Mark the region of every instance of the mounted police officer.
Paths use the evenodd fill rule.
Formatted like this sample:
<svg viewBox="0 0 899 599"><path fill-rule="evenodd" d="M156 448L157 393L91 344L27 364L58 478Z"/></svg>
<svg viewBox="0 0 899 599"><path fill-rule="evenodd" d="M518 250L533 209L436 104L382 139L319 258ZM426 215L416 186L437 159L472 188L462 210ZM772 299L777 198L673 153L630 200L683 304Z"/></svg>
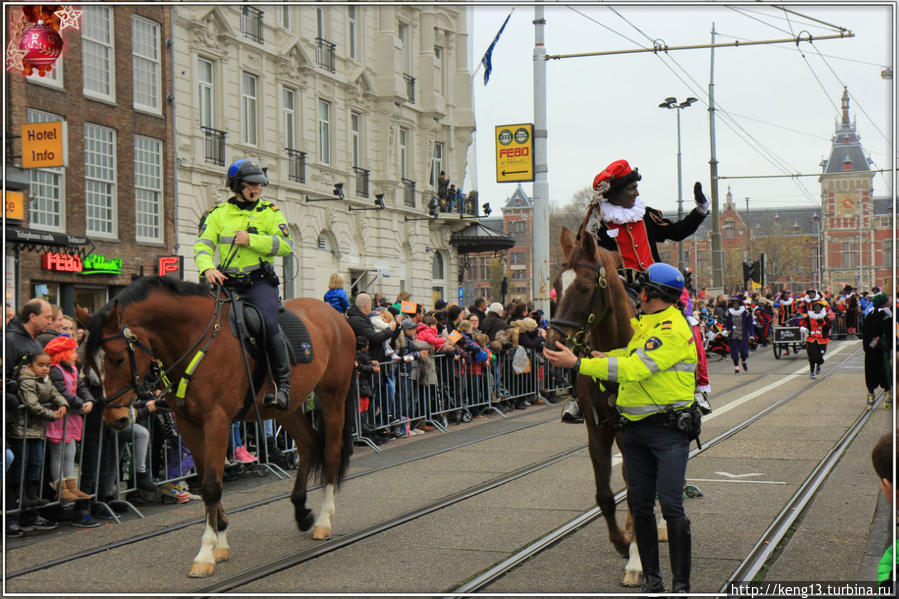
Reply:
<svg viewBox="0 0 899 599"><path fill-rule="evenodd" d="M642 592L664 592L659 563L657 528L653 510L656 494L667 525L674 592L690 592L691 530L683 508L682 494L691 439L698 438L700 423L699 410L694 406L695 372L698 360L692 329L676 305L684 286L683 275L674 266L657 262L648 267L637 279L643 308L642 314L632 320L634 334L626 348L616 349L607 354L594 351L591 358L578 358L568 348L557 343L558 351L547 348L543 353L553 365L574 368L576 372L601 380L619 382L617 408L620 414L619 425L623 427L621 447L628 489L628 503L633 517L636 540L645 578Z"/></svg>
<svg viewBox="0 0 899 599"><path fill-rule="evenodd" d="M235 290L260 310L266 329L267 351L276 388L276 393L265 397L264 406L285 410L289 409L290 391L290 367L287 348L277 320L279 298L278 291L279 280L274 270L274 257L292 254L292 242L287 222L278 207L260 197L263 186L268 184L267 176L258 163L246 157L232 162L227 172L227 185L236 194L226 202L215 207L201 223L199 235L194 247L194 257L198 270L208 283L214 286L225 285ZM220 264L217 268L213 260L218 248Z"/></svg>

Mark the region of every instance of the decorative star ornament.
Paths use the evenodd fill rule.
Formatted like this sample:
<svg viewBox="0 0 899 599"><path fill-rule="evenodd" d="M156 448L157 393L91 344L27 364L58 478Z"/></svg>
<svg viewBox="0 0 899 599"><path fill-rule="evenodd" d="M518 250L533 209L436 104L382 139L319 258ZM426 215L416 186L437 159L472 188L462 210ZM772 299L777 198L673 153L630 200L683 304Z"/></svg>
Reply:
<svg viewBox="0 0 899 599"><path fill-rule="evenodd" d="M27 52L19 47L17 40L10 40L6 49L6 69L9 71L15 71L22 72L24 69L23 59Z"/></svg>
<svg viewBox="0 0 899 599"><path fill-rule="evenodd" d="M53 13L58 17L59 17L60 23L59 31L61 32L68 28L72 28L76 30L80 30L80 19L84 10L80 10L71 5L67 5Z"/></svg>
<svg viewBox="0 0 899 599"><path fill-rule="evenodd" d="M11 12L11 17L9 23L9 39L16 39L20 37L25 28L26 21L24 13L19 9L13 9Z"/></svg>

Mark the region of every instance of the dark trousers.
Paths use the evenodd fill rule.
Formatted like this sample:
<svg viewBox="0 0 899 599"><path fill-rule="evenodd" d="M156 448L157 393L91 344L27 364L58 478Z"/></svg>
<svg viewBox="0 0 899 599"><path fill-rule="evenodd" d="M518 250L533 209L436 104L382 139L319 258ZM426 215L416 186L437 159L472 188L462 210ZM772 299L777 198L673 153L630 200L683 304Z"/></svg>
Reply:
<svg viewBox="0 0 899 599"><path fill-rule="evenodd" d="M816 342L807 342L807 353L811 371L813 372L816 365L824 365L824 360L823 356L827 348L827 344L824 344Z"/></svg>
<svg viewBox="0 0 899 599"><path fill-rule="evenodd" d="M621 447L628 487L628 503L634 518L652 516L656 495L659 500L663 517L667 520L685 517L682 498L690 441L685 433L668 428L664 423L665 416L651 416L644 420L630 423L623 430Z"/></svg>
<svg viewBox="0 0 899 599"><path fill-rule="evenodd" d="M35 482L40 481L43 462L44 446L44 439L20 439L7 438L15 457L7 473L7 495L6 504L8 509L14 509L19 506L19 499L29 481ZM33 510L23 510L18 517L20 523L33 522L36 514ZM13 514L7 517L15 523L16 518ZM24 467L24 481L22 477Z"/></svg>
<svg viewBox="0 0 899 599"><path fill-rule="evenodd" d="M739 340L733 339L729 339L728 342L732 359L735 366L738 366L738 360L746 361L748 359L749 347L748 338Z"/></svg>
<svg viewBox="0 0 899 599"><path fill-rule="evenodd" d="M865 376L866 386L869 393L873 393L877 387L882 387L888 392L891 387L891 372L888 368L889 360L889 355L885 352L876 348L865 348Z"/></svg>
<svg viewBox="0 0 899 599"><path fill-rule="evenodd" d="M267 334L271 336L278 333L279 327L277 318L278 302L279 297L277 287L273 286L267 282L263 281L259 281L254 284L240 289L240 293L251 303L257 307L260 311L266 327Z"/></svg>

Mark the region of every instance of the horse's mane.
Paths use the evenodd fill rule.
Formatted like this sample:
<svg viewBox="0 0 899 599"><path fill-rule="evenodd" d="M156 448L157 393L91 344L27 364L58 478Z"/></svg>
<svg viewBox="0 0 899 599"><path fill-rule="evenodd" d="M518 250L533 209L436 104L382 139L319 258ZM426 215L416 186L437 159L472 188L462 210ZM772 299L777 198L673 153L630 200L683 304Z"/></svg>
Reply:
<svg viewBox="0 0 899 599"><path fill-rule="evenodd" d="M91 364L100 348L103 331L103 324L116 305L123 307L144 300L152 290L158 290L180 296L203 296L209 294L209 287L188 281L177 280L169 277L155 276L146 276L137 279L111 299L101 310L91 316L87 324L88 335L85 344L85 357Z"/></svg>

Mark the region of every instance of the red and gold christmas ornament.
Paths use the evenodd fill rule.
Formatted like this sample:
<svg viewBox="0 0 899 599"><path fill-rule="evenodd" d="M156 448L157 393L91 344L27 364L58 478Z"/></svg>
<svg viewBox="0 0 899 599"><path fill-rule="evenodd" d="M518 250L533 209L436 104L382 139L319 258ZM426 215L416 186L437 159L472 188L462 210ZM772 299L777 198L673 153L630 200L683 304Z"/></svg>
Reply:
<svg viewBox="0 0 899 599"><path fill-rule="evenodd" d="M40 76L45 76L52 68L62 52L63 42L62 38L53 27L42 22L38 22L24 31L19 46L25 53L22 60L24 75L30 75L36 70Z"/></svg>

